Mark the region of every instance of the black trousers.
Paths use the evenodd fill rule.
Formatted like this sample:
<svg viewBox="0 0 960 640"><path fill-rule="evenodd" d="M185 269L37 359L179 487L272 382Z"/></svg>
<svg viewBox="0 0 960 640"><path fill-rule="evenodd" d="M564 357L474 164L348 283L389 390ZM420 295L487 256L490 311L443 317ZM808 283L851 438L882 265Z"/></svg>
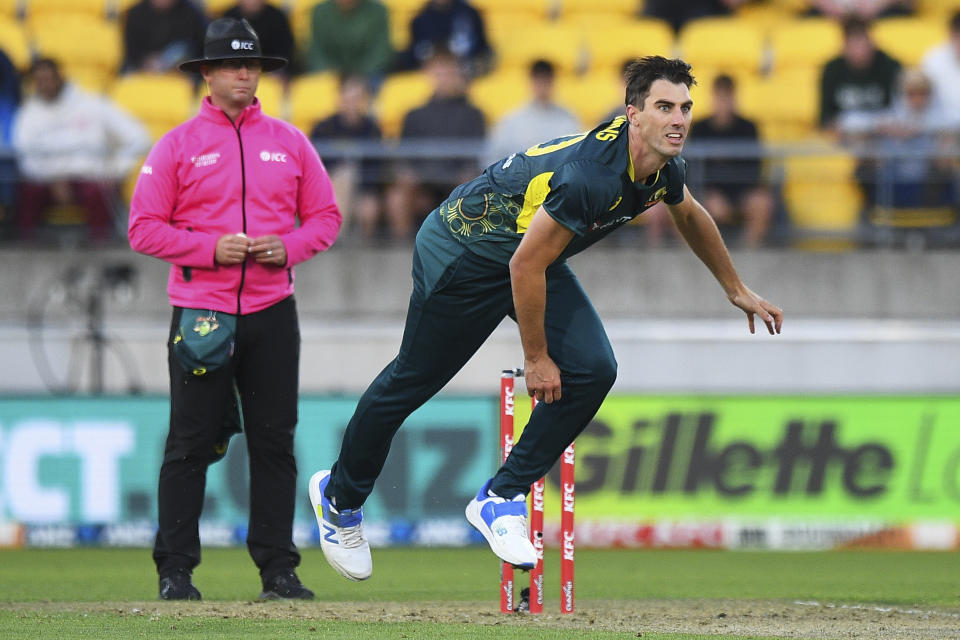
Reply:
<svg viewBox="0 0 960 640"><path fill-rule="evenodd" d="M334 465L326 494L344 508L356 508L366 500L385 463L393 437L406 417L445 386L487 339L504 317L514 315L509 268L465 251L440 277L432 277L420 254L431 249L422 245L422 231L414 254L413 273L414 284L399 355L385 367L362 396L346 430L338 460ZM617 363L599 317L569 266L562 262L547 269L545 324L549 353L561 370L562 398L554 404L539 403L507 461L494 476L491 488L496 494L509 497L528 492L531 484L544 475L595 415L616 378Z"/></svg>
<svg viewBox="0 0 960 640"><path fill-rule="evenodd" d="M295 302L292 295L267 309L238 317L234 357L228 365L198 377L184 370L170 354L168 360L171 388L170 426L159 481L159 525L153 555L159 574L181 568L192 569L201 561L198 523L203 505L207 467L216 457L214 451L228 413L235 406L234 383L239 393L249 458L250 484L250 509L247 547L264 580L284 570L298 566L301 558L292 538L297 472L294 454L294 434L298 416L300 334ZM183 310L174 307L168 352Z"/></svg>

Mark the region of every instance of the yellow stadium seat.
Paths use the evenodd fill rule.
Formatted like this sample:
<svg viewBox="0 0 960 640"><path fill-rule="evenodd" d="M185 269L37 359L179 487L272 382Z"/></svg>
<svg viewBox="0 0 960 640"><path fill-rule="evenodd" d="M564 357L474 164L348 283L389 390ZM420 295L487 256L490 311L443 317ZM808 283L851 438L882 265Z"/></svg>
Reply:
<svg viewBox="0 0 960 640"><path fill-rule="evenodd" d="M291 122L302 131L309 134L316 122L329 116L337 110L339 85L337 75L332 72L323 72L304 75L293 80L289 89L289 117Z"/></svg>
<svg viewBox="0 0 960 640"><path fill-rule="evenodd" d="M282 80L278 76L271 74L262 74L259 80L257 92L257 96L260 102L263 112L271 116L286 120L288 120L288 115L286 106L284 85Z"/></svg>
<svg viewBox="0 0 960 640"><path fill-rule="evenodd" d="M196 112L193 86L184 74L162 74L136 73L119 77L112 86L110 93L111 98L142 121L155 139L193 116Z"/></svg>
<svg viewBox="0 0 960 640"><path fill-rule="evenodd" d="M736 69L720 69L709 66L702 65L692 68L692 73L696 82L689 90L694 104L692 113L695 121L712 113L712 86L716 77L721 74L729 75L734 79L738 88L756 80L759 76L754 73Z"/></svg>
<svg viewBox="0 0 960 640"><path fill-rule="evenodd" d="M775 2L748 2L741 5L736 11L736 18L754 24L766 37L786 22L793 20L798 14L798 10L782 0ZM807 0L799 0L803 2Z"/></svg>
<svg viewBox="0 0 960 640"><path fill-rule="evenodd" d="M566 18L573 16L586 16L603 14L625 19L638 15L642 3L635 0L558 0L560 15Z"/></svg>
<svg viewBox="0 0 960 640"><path fill-rule="evenodd" d="M89 67L108 72L115 72L121 62L122 50L120 29L116 22L78 14L69 14L61 16L51 14L37 17L31 23L31 27L34 47L39 54L53 58L65 65L76 67Z"/></svg>
<svg viewBox="0 0 960 640"><path fill-rule="evenodd" d="M396 137L400 135L404 117L409 110L420 106L429 100L433 91L433 85L424 73L418 72L407 72L389 76L383 84L375 101L375 111L385 137Z"/></svg>
<svg viewBox="0 0 960 640"><path fill-rule="evenodd" d="M26 19L31 22L36 18L50 16L61 16L73 14L80 14L95 18L103 19L107 17L110 4L110 0L28 0L24 3Z"/></svg>
<svg viewBox="0 0 960 640"><path fill-rule="evenodd" d="M611 67L619 68L625 60L650 55L660 55L672 58L674 43L673 31L667 23L657 20L640 19L638 20L621 20L615 25L592 25L588 22L583 26L586 45L592 69Z"/></svg>
<svg viewBox="0 0 960 640"><path fill-rule="evenodd" d="M519 69L506 69L492 72L475 80L471 85L469 91L470 100L483 112L488 123L495 123L505 115L527 102L530 98L530 87L529 72Z"/></svg>
<svg viewBox="0 0 960 640"><path fill-rule="evenodd" d="M484 14L484 18L501 11L519 11L530 12L542 19L551 16L554 10L554 4L553 0L472 0L471 4Z"/></svg>
<svg viewBox="0 0 960 640"><path fill-rule="evenodd" d="M947 25L940 20L905 17L898 17L879 20L872 27L871 32L877 46L905 66L917 66L930 48L946 40L948 35Z"/></svg>
<svg viewBox="0 0 960 640"><path fill-rule="evenodd" d="M319 0L289 0L288 7L291 26L297 46L302 50L306 48L310 40L311 32L311 15L313 7L321 1Z"/></svg>
<svg viewBox="0 0 960 640"><path fill-rule="evenodd" d="M486 34L493 48L497 51L509 45L514 38L518 30L525 29L528 25L544 23L543 19L534 12L526 10L516 10L510 11L502 10L494 13L487 14L484 19Z"/></svg>
<svg viewBox="0 0 960 640"><path fill-rule="evenodd" d="M141 0L112 0L112 6L110 10L118 16L123 16L133 5L138 3Z"/></svg>
<svg viewBox="0 0 960 640"><path fill-rule="evenodd" d="M686 24L679 35L679 46L682 58L692 65L695 75L701 66L708 66L714 69L739 73L755 73L761 71L764 61L764 43L762 32L755 24L733 17L719 17L694 20Z"/></svg>
<svg viewBox="0 0 960 640"><path fill-rule="evenodd" d="M624 95L622 82L613 70L609 70L605 73L593 73L576 76L568 75L562 76L557 80L556 101L562 106L573 111L580 121L585 131L594 127L617 106L623 105Z"/></svg>
<svg viewBox="0 0 960 640"><path fill-rule="evenodd" d="M500 65L526 69L534 60L543 59L551 61L559 71L566 72L578 70L585 66L586 57L581 30L565 24L535 23L514 30L507 39L497 41L497 54Z"/></svg>
<svg viewBox="0 0 960 640"><path fill-rule="evenodd" d="M960 0L915 0L916 12L919 15L942 20L946 23L954 12L960 11Z"/></svg>
<svg viewBox="0 0 960 640"><path fill-rule="evenodd" d="M395 51L401 51L406 49L409 45L411 33L411 23L416 14L415 9L414 11L403 9L389 9L388 15L391 44Z"/></svg>
<svg viewBox="0 0 960 640"><path fill-rule="evenodd" d="M830 59L840 55L843 42L841 27L836 21L826 18L810 17L786 22L774 30L771 36L771 45L773 60L773 68L777 71L800 68L820 68Z"/></svg>
<svg viewBox="0 0 960 640"><path fill-rule="evenodd" d="M853 178L857 160L849 154L834 150L814 155L799 155L788 157L785 162L784 199L791 221L801 238L807 238L800 245L808 248L846 248L858 225L860 213L863 206L863 194Z"/></svg>
<svg viewBox="0 0 960 640"><path fill-rule="evenodd" d="M31 57L29 40L26 31L19 22L6 17L0 16L0 47L10 59L14 66L23 71L29 66Z"/></svg>
<svg viewBox="0 0 960 640"><path fill-rule="evenodd" d="M755 121L765 141L800 141L807 140L816 133L819 104L819 73L814 69L802 69L776 73L764 78L745 79L737 85L738 105L743 115Z"/></svg>
<svg viewBox="0 0 960 640"><path fill-rule="evenodd" d="M388 9L390 11L398 10L408 12L418 12L427 4L428 0L380 0Z"/></svg>
<svg viewBox="0 0 960 640"><path fill-rule="evenodd" d="M90 92L103 94L116 77L115 73L105 71L101 68L92 66L75 66L68 61L61 66L62 73L67 80Z"/></svg>
<svg viewBox="0 0 960 640"><path fill-rule="evenodd" d="M202 8L208 17L220 17L223 13L237 4L236 0L202 0Z"/></svg>
<svg viewBox="0 0 960 640"><path fill-rule="evenodd" d="M0 0L0 18L17 18L19 7L19 0Z"/></svg>

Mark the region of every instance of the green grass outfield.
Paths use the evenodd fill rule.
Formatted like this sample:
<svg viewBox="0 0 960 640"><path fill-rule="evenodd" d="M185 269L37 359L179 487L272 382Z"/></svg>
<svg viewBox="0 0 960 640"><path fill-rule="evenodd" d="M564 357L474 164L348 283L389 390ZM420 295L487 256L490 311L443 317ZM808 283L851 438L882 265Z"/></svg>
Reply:
<svg viewBox="0 0 960 640"><path fill-rule="evenodd" d="M943 629L960 628L960 553L837 552L799 553L688 551L577 551L577 614L559 616L558 555L547 551L546 616L501 616L497 606L498 582L497 563L485 548L463 549L391 549L374 551L375 575L367 583L351 583L334 574L317 549L305 550L299 575L318 595L315 603L254 603L260 587L256 571L244 549L208 549L193 579L204 596L204 603L161 603L156 600L156 578L147 549L0 550L0 638L404 638L540 638L563 639L643 637L658 640L796 637L818 638L837 624L869 625L874 618L904 634L881 637L944 638ZM932 612L941 619L929 633L918 626ZM737 635L740 629L764 629L762 634ZM778 617L783 617L783 636L777 635Z"/></svg>

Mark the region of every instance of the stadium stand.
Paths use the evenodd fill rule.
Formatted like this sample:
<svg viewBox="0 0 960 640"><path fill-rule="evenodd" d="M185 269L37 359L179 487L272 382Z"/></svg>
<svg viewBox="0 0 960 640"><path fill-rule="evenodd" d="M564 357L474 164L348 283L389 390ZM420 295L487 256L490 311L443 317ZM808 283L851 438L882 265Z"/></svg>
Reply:
<svg viewBox="0 0 960 640"><path fill-rule="evenodd" d="M586 64L586 54L583 44L582 30L571 24L554 22L524 23L521 28L517 23L511 29L499 29L495 32L491 31L488 35L496 52L500 66L522 69L527 69L532 62L538 59L546 59L553 63L559 73L583 70Z"/></svg>
<svg viewBox="0 0 960 640"><path fill-rule="evenodd" d="M759 73L764 67L765 49L762 31L755 24L733 17L702 18L689 22L679 34L679 52L684 59L692 65L695 71L699 74L705 69L724 72L740 76L750 73Z"/></svg>
<svg viewBox="0 0 960 640"><path fill-rule="evenodd" d="M946 22L942 20L912 17L893 17L879 20L872 26L871 33L878 47L908 67L918 65L930 47L945 40L948 35Z"/></svg>
<svg viewBox="0 0 960 640"><path fill-rule="evenodd" d="M772 68L778 72L790 70L819 69L830 59L837 55L842 46L842 32L838 23L827 18L817 17L810 17L801 19L789 20L772 30L770 41L770 47L772 59Z"/></svg>
<svg viewBox="0 0 960 640"><path fill-rule="evenodd" d="M12 18L0 15L0 46L18 69L22 72L29 66L31 57L30 40L26 30L20 22Z"/></svg>
<svg viewBox="0 0 960 640"><path fill-rule="evenodd" d="M791 222L797 234L796 245L800 248L815 250L837 250L848 249L854 246L854 239L863 203L863 195L853 179L857 161L853 155L835 150L829 150L821 155L799 155L787 157L785 163L785 176L783 192Z"/></svg>
<svg viewBox="0 0 960 640"><path fill-rule="evenodd" d="M587 50L591 72L620 68L624 60L642 55L655 55L672 56L674 47L674 37L672 29L664 22L653 19L620 20L612 24L586 21L582 26L584 40Z"/></svg>
<svg viewBox="0 0 960 640"><path fill-rule="evenodd" d="M28 0L24 5L27 20L32 21L36 18L53 16L62 17L68 15L82 15L94 18L103 19L107 17L110 6L111 0Z"/></svg>
<svg viewBox="0 0 960 640"><path fill-rule="evenodd" d="M335 74L331 72L323 72L304 75L294 79L291 83L289 89L289 112L290 121L302 131L308 134L316 122L331 115L336 109L337 103L338 80Z"/></svg>
<svg viewBox="0 0 960 640"><path fill-rule="evenodd" d="M190 118L195 113L195 98L193 85L184 74L164 74L132 73L118 78L111 88L110 94L113 100L140 119L147 127L154 140L158 139L162 134Z"/></svg>
<svg viewBox="0 0 960 640"><path fill-rule="evenodd" d="M388 76L381 88L374 105L374 111L379 122L384 136L388 138L397 138L400 134L404 117L408 111L423 104L430 98L432 91L432 84L427 76L421 72L405 72Z"/></svg>
<svg viewBox="0 0 960 640"><path fill-rule="evenodd" d="M511 111L519 107L529 99L529 71L518 68L509 68L494 71L475 80L469 88L469 96L472 102L483 111L488 123L494 123Z"/></svg>
<svg viewBox="0 0 960 640"><path fill-rule="evenodd" d="M120 31L116 22L89 14L52 13L31 14L30 27L34 50L37 54L58 60L61 64L66 77L89 90L101 93L112 83L122 58L122 43ZM84 46L76 46L81 41Z"/></svg>

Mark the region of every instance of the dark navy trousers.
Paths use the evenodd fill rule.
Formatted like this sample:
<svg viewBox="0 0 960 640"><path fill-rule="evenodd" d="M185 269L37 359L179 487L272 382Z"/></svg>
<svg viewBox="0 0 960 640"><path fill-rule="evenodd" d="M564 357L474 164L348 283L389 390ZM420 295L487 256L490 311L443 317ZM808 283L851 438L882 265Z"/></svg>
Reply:
<svg viewBox="0 0 960 640"><path fill-rule="evenodd" d="M413 260L413 288L399 354L382 371L363 394L345 432L339 457L333 467L327 495L343 508L356 508L364 503L384 465L394 436L405 419L449 382L492 333L505 316L514 316L509 267L464 250L441 274L430 273L422 256L432 251L418 240ZM543 476L594 416L616 378L616 361L599 317L568 264L560 262L547 269L545 325L549 354L561 371L561 401L538 404L506 463L497 471L490 489L505 498L528 493L531 483Z"/></svg>
<svg viewBox="0 0 960 640"><path fill-rule="evenodd" d="M236 410L235 384L238 389L249 460L250 482L250 509L247 547L264 580L300 564L300 555L293 541L297 470L294 454L294 435L298 417L300 334L295 302L291 296L266 309L238 317L234 356L227 365L198 377L186 372L171 354L167 355L171 386L170 426L159 480L158 507L159 524L153 555L159 574L182 568L193 569L202 560L198 526L203 505L208 465L224 453L216 447L223 442L224 425L232 419L231 412ZM174 307L169 346L176 332L182 310Z"/></svg>

